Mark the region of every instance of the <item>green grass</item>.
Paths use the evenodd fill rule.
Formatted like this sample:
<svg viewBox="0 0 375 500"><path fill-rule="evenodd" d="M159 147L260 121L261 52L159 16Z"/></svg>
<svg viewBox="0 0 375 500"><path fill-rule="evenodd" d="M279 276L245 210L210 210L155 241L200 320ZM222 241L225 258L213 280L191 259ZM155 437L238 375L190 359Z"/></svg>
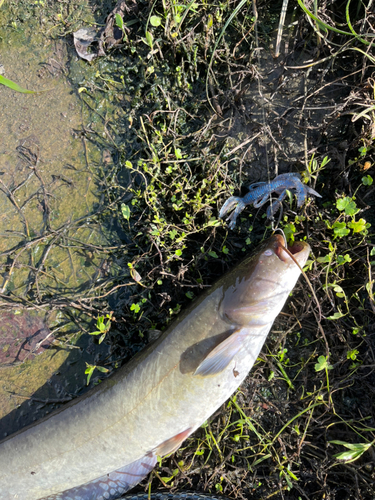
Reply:
<svg viewBox="0 0 375 500"><path fill-rule="evenodd" d="M0 75L0 84L1 84L17 92L29 94L33 94L38 92L35 91L29 90L23 88L16 83Z"/></svg>

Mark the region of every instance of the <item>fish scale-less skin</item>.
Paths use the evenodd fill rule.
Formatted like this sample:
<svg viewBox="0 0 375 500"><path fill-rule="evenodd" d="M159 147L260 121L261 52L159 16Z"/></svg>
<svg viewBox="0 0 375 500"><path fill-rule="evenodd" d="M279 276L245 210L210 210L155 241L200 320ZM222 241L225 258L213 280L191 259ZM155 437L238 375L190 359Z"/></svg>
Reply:
<svg viewBox="0 0 375 500"><path fill-rule="evenodd" d="M233 270L222 278L185 311L159 339L111 377L82 397L75 400L44 419L8 438L0 444L0 500L38 500L94 480L144 457L178 434L194 432L236 390L253 365L275 318L283 306L300 273L296 264L284 253L285 262L279 258L281 236L275 236L268 241L254 257L246 259ZM225 367L218 372L205 376L194 374L199 366L203 366L209 354L238 336L240 344ZM300 264L304 264L309 252L309 245L301 243ZM169 452L162 447L161 455Z"/></svg>

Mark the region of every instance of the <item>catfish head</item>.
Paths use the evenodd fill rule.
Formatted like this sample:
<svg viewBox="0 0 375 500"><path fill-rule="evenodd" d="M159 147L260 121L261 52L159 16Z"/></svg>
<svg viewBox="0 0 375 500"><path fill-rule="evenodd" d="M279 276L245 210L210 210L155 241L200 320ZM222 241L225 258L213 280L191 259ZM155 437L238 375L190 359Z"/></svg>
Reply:
<svg viewBox="0 0 375 500"><path fill-rule="evenodd" d="M228 275L223 290L223 296L219 308L219 312L222 318L233 326L259 326L272 323L281 310L288 296L292 290L310 253L310 246L305 242L299 241L288 247L290 254L286 251L283 236L276 234L266 241L256 254L246 259Z"/></svg>

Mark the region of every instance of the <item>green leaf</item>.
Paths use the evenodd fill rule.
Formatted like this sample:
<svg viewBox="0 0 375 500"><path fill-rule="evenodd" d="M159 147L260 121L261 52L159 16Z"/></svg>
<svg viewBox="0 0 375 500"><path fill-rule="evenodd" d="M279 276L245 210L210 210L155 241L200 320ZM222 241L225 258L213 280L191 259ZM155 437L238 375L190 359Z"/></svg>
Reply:
<svg viewBox="0 0 375 500"><path fill-rule="evenodd" d="M340 293L344 295L345 295L344 292L343 288L339 285L335 283L330 286L333 286L334 291L336 294Z"/></svg>
<svg viewBox="0 0 375 500"><path fill-rule="evenodd" d="M334 444L342 445L347 448L351 450L359 451L361 450L365 450L365 451L371 447L372 443L354 443L356 444L349 443L339 440L335 440L328 442Z"/></svg>
<svg viewBox="0 0 375 500"><path fill-rule="evenodd" d="M321 164L321 168L320 166L321 169L331 161L332 160L327 157L329 156L324 157L324 158Z"/></svg>
<svg viewBox="0 0 375 500"><path fill-rule="evenodd" d="M341 211L345 211L345 214L351 216L355 215L359 210L356 205L355 201L353 199L348 197L343 197L345 198L340 198L336 203L336 207Z"/></svg>
<svg viewBox="0 0 375 500"><path fill-rule="evenodd" d="M212 227L210 226L216 227L221 225L221 222L218 220L214 218L212 218L207 222L206 227Z"/></svg>
<svg viewBox="0 0 375 500"><path fill-rule="evenodd" d="M350 227L353 231L353 233L358 233L362 232L369 227L370 227L370 224L365 222L365 220L361 218L360 220L356 221L352 220L354 221L348 223L348 227Z"/></svg>
<svg viewBox="0 0 375 500"><path fill-rule="evenodd" d="M152 50L153 47L153 38L154 40L152 33L148 31L146 31L146 37L147 43Z"/></svg>
<svg viewBox="0 0 375 500"><path fill-rule="evenodd" d="M206 30L208 31L213 25L213 18L212 14L209 14L207 20Z"/></svg>
<svg viewBox="0 0 375 500"><path fill-rule="evenodd" d="M90 380L93 373L96 367L95 365L91 365L86 362L86 367L85 374L87 374L87 385L89 385Z"/></svg>
<svg viewBox="0 0 375 500"><path fill-rule="evenodd" d="M138 303L133 303L130 308L130 310L135 312L136 314L140 311L140 307Z"/></svg>
<svg viewBox="0 0 375 500"><path fill-rule="evenodd" d="M314 260L308 259L306 262L305 267L303 269L304 272L309 271L311 271L314 263Z"/></svg>
<svg viewBox="0 0 375 500"><path fill-rule="evenodd" d="M348 263L352 261L352 259L349 254L345 254L344 256L340 255L337 256L337 263L338 265L342 265L346 263Z"/></svg>
<svg viewBox="0 0 375 500"><path fill-rule="evenodd" d="M161 477L161 480L165 483L167 483L171 481L172 479L173 481L174 476L170 476L172 477Z"/></svg>
<svg viewBox="0 0 375 500"><path fill-rule="evenodd" d="M179 257L182 255L182 251L181 249L177 249L175 252L175 255Z"/></svg>
<svg viewBox="0 0 375 500"><path fill-rule="evenodd" d="M199 450L196 450L194 454L195 455L199 456L203 455L205 450L203 449Z"/></svg>
<svg viewBox="0 0 375 500"><path fill-rule="evenodd" d="M194 297L194 293L190 291L186 293L186 297L190 299L193 299Z"/></svg>
<svg viewBox="0 0 375 500"><path fill-rule="evenodd" d="M124 219L129 220L131 212L129 206L123 203L121 205L121 211L124 218Z"/></svg>
<svg viewBox="0 0 375 500"><path fill-rule="evenodd" d="M298 481L298 479L293 472L288 469L286 469L286 471L290 476L291 477L296 481Z"/></svg>
<svg viewBox="0 0 375 500"><path fill-rule="evenodd" d="M169 236L171 238L172 242L178 234L178 231L174 229L168 232Z"/></svg>
<svg viewBox="0 0 375 500"><path fill-rule="evenodd" d="M340 238L347 236L350 232L349 228L348 230L345 222L335 222L332 227L334 231L335 238L339 237Z"/></svg>
<svg viewBox="0 0 375 500"><path fill-rule="evenodd" d="M284 471L283 471L284 478L287 484L287 488L289 492L293 487L293 485L288 476ZM282 473L282 472L280 472L280 477Z"/></svg>
<svg viewBox="0 0 375 500"><path fill-rule="evenodd" d="M331 316L327 317L327 319L332 320L336 320L341 318L342 317L346 316L346 314L345 314L340 311L335 313Z"/></svg>
<svg viewBox="0 0 375 500"><path fill-rule="evenodd" d="M356 451L346 451L348 452L343 452L333 455L334 457L340 460L343 460L347 462L351 462L354 461L360 457L363 453L364 452L360 453Z"/></svg>
<svg viewBox="0 0 375 500"><path fill-rule="evenodd" d="M329 254L322 257L319 257L316 259L318 263L327 263L331 261L331 254Z"/></svg>
<svg viewBox="0 0 375 500"><path fill-rule="evenodd" d="M105 368L106 367L97 366L96 367L100 372L104 373L108 373L109 369Z"/></svg>
<svg viewBox="0 0 375 500"><path fill-rule="evenodd" d="M339 453L334 455L334 457L340 460L343 460L347 462L352 462L356 460L374 444L372 443L358 443L354 444L348 443L338 440L334 440L329 443L341 445L349 449L350 451Z"/></svg>
<svg viewBox="0 0 375 500"><path fill-rule="evenodd" d="M326 357L324 356L319 356L318 361L315 365L315 370L316 372L321 371L326 369L329 370L333 368L333 366L329 364L329 363Z"/></svg>
<svg viewBox="0 0 375 500"><path fill-rule="evenodd" d="M19 86L19 85L12 81L0 75L0 84L1 84L8 87L13 90L22 93L24 93L33 94L37 92L25 89Z"/></svg>
<svg viewBox="0 0 375 500"><path fill-rule="evenodd" d="M209 255L214 258L218 258L218 256L216 252L214 251L209 251L208 254Z"/></svg>
<svg viewBox="0 0 375 500"><path fill-rule="evenodd" d="M120 14L116 13L115 15L115 19L117 27L123 31L124 31L124 27L123 20L122 16Z"/></svg>
<svg viewBox="0 0 375 500"><path fill-rule="evenodd" d="M296 228L294 224L292 223L288 223L290 224L286 224L283 229L288 243L293 243L294 241L294 233L296 232Z"/></svg>
<svg viewBox="0 0 375 500"><path fill-rule="evenodd" d="M302 0L297 0L299 5L306 14L317 23L320 28L326 32L328 31L326 30L331 30L337 33L345 35L352 35L352 33L343 31L325 23L310 11L309 11Z"/></svg>
<svg viewBox="0 0 375 500"><path fill-rule="evenodd" d="M363 184L367 186L371 186L373 182L373 178L369 175L366 176L361 179Z"/></svg>
<svg viewBox="0 0 375 500"><path fill-rule="evenodd" d="M182 155L181 150L180 148L175 148L174 153L175 151L175 155L178 160L181 159L182 159Z"/></svg>
<svg viewBox="0 0 375 500"><path fill-rule="evenodd" d="M157 16L153 15L155 16L151 16L150 21L151 25L155 27L157 27L161 25L161 17Z"/></svg>
<svg viewBox="0 0 375 500"><path fill-rule="evenodd" d="M357 354L360 352L356 349L352 349L354 350L349 350L347 353L347 359L350 359L354 361L357 359Z"/></svg>

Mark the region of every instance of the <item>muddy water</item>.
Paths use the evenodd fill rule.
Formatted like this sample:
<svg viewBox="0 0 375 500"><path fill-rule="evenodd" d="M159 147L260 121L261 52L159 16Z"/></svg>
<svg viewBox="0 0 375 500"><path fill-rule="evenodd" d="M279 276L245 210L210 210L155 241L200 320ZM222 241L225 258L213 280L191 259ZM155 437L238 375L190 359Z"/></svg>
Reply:
<svg viewBox="0 0 375 500"><path fill-rule="evenodd" d="M91 213L101 194L95 178L94 165L100 161L101 151L94 149L91 144L85 143L79 133L84 123L82 117L82 104L76 93L70 86L64 73L67 62L67 48L63 42L52 42L47 46L19 45L13 40L4 51L4 40L0 47L1 59L4 66L5 76L31 89L47 91L34 95L16 93L5 87L0 88L0 107L2 115L0 132L2 139L0 148L0 251L3 255L30 240L52 235L54 231ZM76 253L72 260L72 251L55 244L44 262L44 271L54 267L54 278L70 289L86 282L88 277L96 272L98 263L90 262ZM29 287L30 269L24 268L3 277L1 292L11 291L20 295ZM37 267L47 241L39 240L17 258L18 263L28 263ZM80 227L74 230L74 237L94 244L101 239L94 228ZM47 275L40 277L42 290L44 282L49 283Z"/></svg>
<svg viewBox="0 0 375 500"><path fill-rule="evenodd" d="M58 304L62 299L71 300L94 287L104 277L122 271L109 261L105 253L87 250L87 245L106 247L121 243L117 234L101 219L100 223L94 216L105 208L106 201L102 186L103 173L110 171L113 160L105 146L108 139L101 120L85 106L76 86L70 85L69 72L73 70L76 79L93 71L87 63L79 60L66 42L50 40L39 33L36 22L34 30L29 25L27 32L0 27L0 59L2 75L24 87L42 92L35 94L22 94L0 85L0 347L0 439L39 418L59 403L85 389L85 363L99 364L109 351L104 344L97 346L90 337L70 339L69 344L51 348L41 353L54 337L50 332L55 328L69 335L79 332L79 324L87 326L88 317L75 311L73 323ZM85 132L88 128L98 134L99 141L89 140Z"/></svg>

